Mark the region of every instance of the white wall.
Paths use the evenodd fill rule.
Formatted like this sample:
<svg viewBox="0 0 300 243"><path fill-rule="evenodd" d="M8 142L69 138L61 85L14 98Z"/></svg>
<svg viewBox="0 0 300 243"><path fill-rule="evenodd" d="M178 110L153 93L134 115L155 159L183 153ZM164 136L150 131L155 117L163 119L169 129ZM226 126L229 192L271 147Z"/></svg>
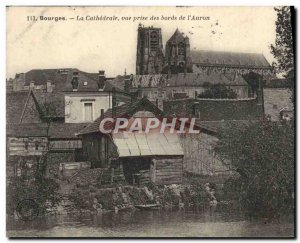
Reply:
<svg viewBox="0 0 300 243"><path fill-rule="evenodd" d="M93 120L97 119L100 115L103 108L105 112L108 108L111 108L112 100L111 94L107 92L85 92L87 93L81 92L75 92L71 93L65 94L65 123L81 123L88 122L84 120L84 103L92 103L93 105Z"/></svg>

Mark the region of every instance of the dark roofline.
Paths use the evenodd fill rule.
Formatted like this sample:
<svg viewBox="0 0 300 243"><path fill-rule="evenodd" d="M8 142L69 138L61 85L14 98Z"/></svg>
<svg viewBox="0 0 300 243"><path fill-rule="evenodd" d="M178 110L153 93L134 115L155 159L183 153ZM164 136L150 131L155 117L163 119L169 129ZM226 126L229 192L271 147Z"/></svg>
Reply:
<svg viewBox="0 0 300 243"><path fill-rule="evenodd" d="M61 91L61 92L66 94L71 93L69 94L74 93L72 94L81 93L118 93L128 95L128 96L132 96L131 94L125 91L116 90L114 91L106 91L102 90L98 91L97 90L93 91Z"/></svg>
<svg viewBox="0 0 300 243"><path fill-rule="evenodd" d="M219 53L234 54L244 54L249 55L250 53L250 55L254 54L256 55L260 55L264 56L263 53L253 52L245 52L229 51L225 51L209 50L202 50L198 49L200 50L192 50L195 52L200 52L213 53L211 52L215 53Z"/></svg>
<svg viewBox="0 0 300 243"><path fill-rule="evenodd" d="M215 64L199 62L192 61L193 64L205 66L212 67L226 67L243 68L260 69L271 69L272 67L270 64L267 68L267 66L257 66L243 65L239 65L223 64Z"/></svg>

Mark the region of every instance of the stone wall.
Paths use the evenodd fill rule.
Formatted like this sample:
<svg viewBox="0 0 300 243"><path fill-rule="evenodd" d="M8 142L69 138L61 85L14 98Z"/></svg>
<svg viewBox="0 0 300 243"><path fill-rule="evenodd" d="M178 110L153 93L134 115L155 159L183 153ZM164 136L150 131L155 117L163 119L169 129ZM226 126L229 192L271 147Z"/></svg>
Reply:
<svg viewBox="0 0 300 243"><path fill-rule="evenodd" d="M191 116L195 116L204 121L231 120L242 120L260 118L263 114L263 106L258 104L256 99L242 99L238 100L224 99L184 99L182 100L165 101L163 105L164 110L167 114L187 117Z"/></svg>

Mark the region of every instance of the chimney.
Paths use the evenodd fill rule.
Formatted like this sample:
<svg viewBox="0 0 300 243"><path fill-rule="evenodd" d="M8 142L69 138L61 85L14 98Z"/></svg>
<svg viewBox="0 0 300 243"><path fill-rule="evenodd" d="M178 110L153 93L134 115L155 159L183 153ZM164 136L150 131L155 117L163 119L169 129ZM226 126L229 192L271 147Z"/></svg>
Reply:
<svg viewBox="0 0 300 243"><path fill-rule="evenodd" d="M31 80L30 85L30 89L34 89L35 85L34 80Z"/></svg>
<svg viewBox="0 0 300 243"><path fill-rule="evenodd" d="M104 109L101 109L100 112L100 117L103 118L104 113Z"/></svg>
<svg viewBox="0 0 300 243"><path fill-rule="evenodd" d="M103 70L99 70L98 79L98 84L97 82L98 86L98 90L100 91L103 91L105 84L105 71Z"/></svg>
<svg viewBox="0 0 300 243"><path fill-rule="evenodd" d="M116 108L117 104L116 95L116 91L114 87L112 89L112 117L115 118L116 116Z"/></svg>
<svg viewBox="0 0 300 243"><path fill-rule="evenodd" d="M140 84L138 85L137 94L138 98L142 98L142 89Z"/></svg>
<svg viewBox="0 0 300 243"><path fill-rule="evenodd" d="M125 76L124 81L124 88L125 92L129 92L128 93L130 92L130 88L132 83L133 77L132 75L128 76Z"/></svg>
<svg viewBox="0 0 300 243"><path fill-rule="evenodd" d="M77 91L78 90L79 80L79 73L78 71L74 71L73 73L73 77L71 82L73 91Z"/></svg>

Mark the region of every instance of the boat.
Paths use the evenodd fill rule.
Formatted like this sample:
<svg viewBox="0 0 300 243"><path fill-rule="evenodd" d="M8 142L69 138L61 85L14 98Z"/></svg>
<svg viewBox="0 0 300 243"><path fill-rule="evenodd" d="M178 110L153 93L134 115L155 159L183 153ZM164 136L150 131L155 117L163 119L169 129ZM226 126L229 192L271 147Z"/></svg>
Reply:
<svg viewBox="0 0 300 243"><path fill-rule="evenodd" d="M141 205L135 205L135 207L141 210L156 210L160 209L161 206L158 204L145 204Z"/></svg>

